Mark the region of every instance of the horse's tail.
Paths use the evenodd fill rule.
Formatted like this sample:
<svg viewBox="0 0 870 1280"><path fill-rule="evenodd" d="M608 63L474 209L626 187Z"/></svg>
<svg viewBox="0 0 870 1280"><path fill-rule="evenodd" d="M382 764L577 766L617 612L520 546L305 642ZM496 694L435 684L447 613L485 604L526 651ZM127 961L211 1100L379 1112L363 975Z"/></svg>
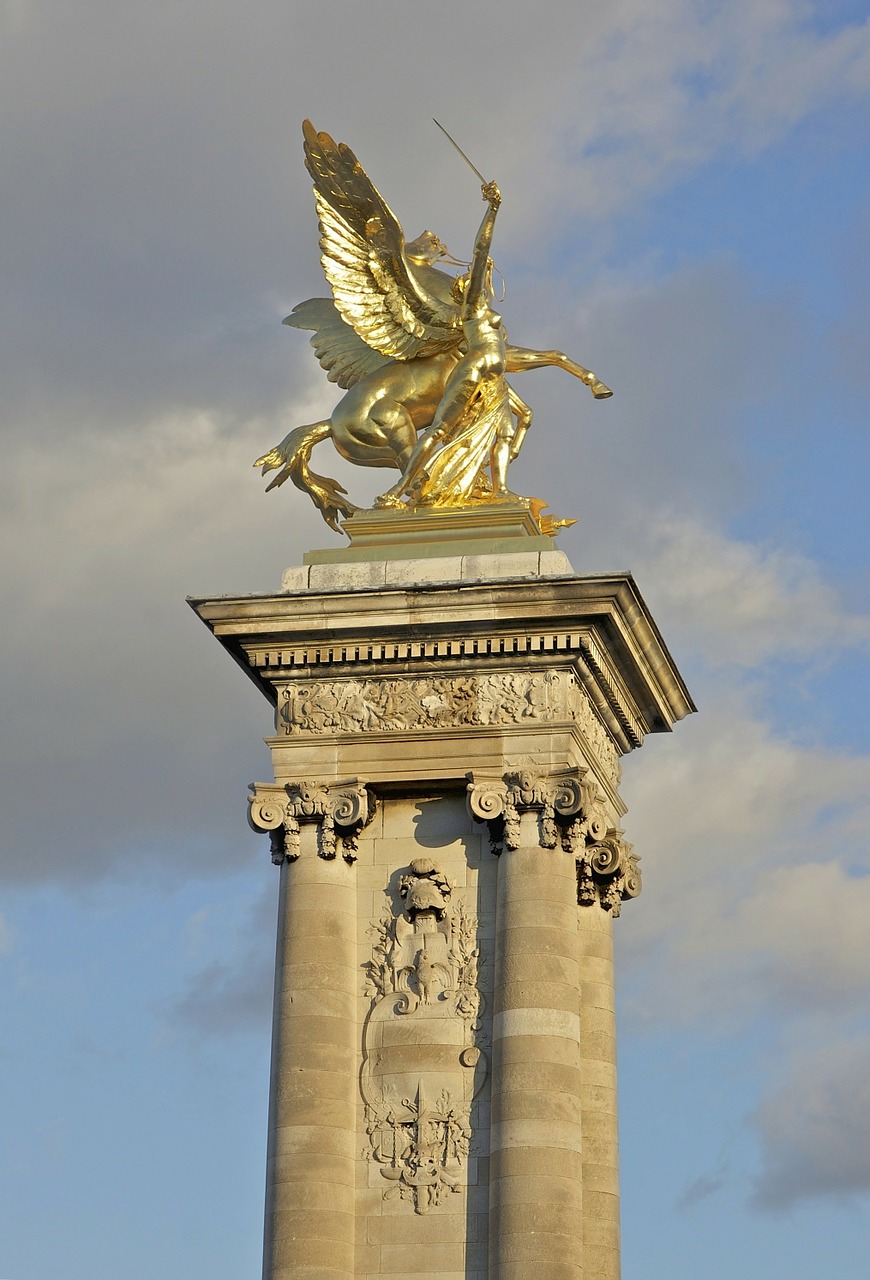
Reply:
<svg viewBox="0 0 870 1280"><path fill-rule="evenodd" d="M261 475L281 466L280 471L267 487L267 492L281 485L289 478L298 489L308 493L330 527L341 533L337 520L340 514L348 517L360 509L346 499L346 491L337 481L314 473L309 466L311 451L319 443L332 435L331 421L327 419L294 429L277 445L253 464L262 468Z"/></svg>

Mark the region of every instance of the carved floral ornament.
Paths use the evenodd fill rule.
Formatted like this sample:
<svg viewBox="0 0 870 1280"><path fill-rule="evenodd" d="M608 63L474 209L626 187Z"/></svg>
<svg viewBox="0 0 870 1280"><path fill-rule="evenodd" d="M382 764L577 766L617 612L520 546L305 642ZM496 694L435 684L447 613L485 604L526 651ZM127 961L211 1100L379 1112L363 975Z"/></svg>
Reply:
<svg viewBox="0 0 870 1280"><path fill-rule="evenodd" d="M488 823L493 853L520 848L521 813L538 813L538 842L543 849L561 848L576 855L578 903L588 905L597 902L615 916L619 916L621 900L637 897L641 890L639 860L618 829L608 827L604 802L596 787L577 770L560 775L542 774L527 768L488 779L469 773L468 802L473 818Z"/></svg>
<svg viewBox="0 0 870 1280"><path fill-rule="evenodd" d="M371 1001L364 1028L360 1088L365 1107L367 1142L365 1154L378 1169L385 1199L408 1201L416 1213L423 1215L469 1181L468 1157L474 1153L474 1101L486 1079L488 1040L481 1023L483 1000L478 981L477 921L440 867L428 857L416 858L397 880L397 905L387 896L384 912L368 931L373 940L372 956L365 966L365 993Z"/></svg>
<svg viewBox="0 0 870 1280"><path fill-rule="evenodd" d="M283 795L254 793L250 798L250 821L255 830L269 832L273 864L296 860L300 851L300 824L311 823L318 825L318 857L334 859L339 851L347 863L356 860L359 831L374 817L375 801L365 786L356 782L334 785L311 781L301 781L286 785Z"/></svg>
<svg viewBox="0 0 870 1280"><path fill-rule="evenodd" d="M564 721L576 723L607 775L618 782L619 766L617 750L573 672L550 670L538 671L490 672L439 676L299 681L280 686L277 730L288 736L401 732L471 726L504 726Z"/></svg>

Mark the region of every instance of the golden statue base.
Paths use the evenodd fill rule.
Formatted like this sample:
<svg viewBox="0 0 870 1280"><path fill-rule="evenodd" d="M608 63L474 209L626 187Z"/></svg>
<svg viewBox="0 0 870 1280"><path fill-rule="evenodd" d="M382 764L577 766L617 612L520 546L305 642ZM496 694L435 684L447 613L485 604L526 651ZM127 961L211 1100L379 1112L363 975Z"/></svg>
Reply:
<svg viewBox="0 0 870 1280"><path fill-rule="evenodd" d="M410 509L379 508L356 512L341 524L350 539L350 546L310 551L303 556L305 565L344 563L358 561L415 559L472 554L508 554L520 551L548 551L554 548L553 536L541 533L538 513L542 503L535 499L518 498L513 501L481 503L466 507L421 507Z"/></svg>

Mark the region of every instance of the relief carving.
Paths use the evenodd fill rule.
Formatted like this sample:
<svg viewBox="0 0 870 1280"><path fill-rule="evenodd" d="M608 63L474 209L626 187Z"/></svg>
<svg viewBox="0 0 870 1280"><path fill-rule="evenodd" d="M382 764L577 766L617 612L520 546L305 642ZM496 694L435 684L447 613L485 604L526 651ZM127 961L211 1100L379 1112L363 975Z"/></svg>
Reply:
<svg viewBox="0 0 870 1280"><path fill-rule="evenodd" d="M525 719L550 719L566 715L564 677L560 672L501 673L440 677L357 680L349 679L287 685L282 688L278 723L286 734L357 733L371 731L396 731L464 725L493 725L512 724Z"/></svg>
<svg viewBox="0 0 870 1280"><path fill-rule="evenodd" d="M573 676L568 675L569 685L567 707L569 717L577 723L593 752L604 768L613 784L617 787L621 779L621 766L617 750L612 740L596 714L585 690L578 684Z"/></svg>
<svg viewBox="0 0 870 1280"><path fill-rule="evenodd" d="M268 832L270 836L272 860L276 865L297 859L300 849L300 823L312 823L318 825L318 856L328 860L336 857L339 851L346 861L353 862L357 855L359 830L370 821L374 813L374 801L364 785L356 783L333 785L309 781L288 784L279 791L255 788L250 800L249 818L255 830Z"/></svg>
<svg viewBox="0 0 870 1280"><path fill-rule="evenodd" d="M486 1076L486 1058L481 1049L476 918L454 894L450 881L430 858L418 858L398 880L397 892L403 906L394 911L390 905L369 931L373 939L372 958L367 962L365 991L372 1001L364 1029L361 1083L369 1142L366 1153L387 1183L384 1197L408 1200L421 1215L465 1184L472 1131L471 1106Z"/></svg>
<svg viewBox="0 0 870 1280"><path fill-rule="evenodd" d="M595 713L587 695L570 672L553 670L439 676L333 680L291 683L281 687L277 717L278 729L287 735L325 735L434 729L458 726L502 726L538 720L542 722L575 721L610 778L617 783L620 769L617 749Z"/></svg>
<svg viewBox="0 0 870 1280"><path fill-rule="evenodd" d="M497 854L520 847L520 813L533 811L538 813L538 842L541 848L552 849L559 846L575 855L577 870L578 904L587 905L597 902L616 917L620 914L621 901L638 896L641 890L640 858L632 852L633 847L622 839L623 831L608 827L604 800L594 783L575 770L559 775L543 774L530 769L506 773L502 777L486 779L469 773L468 802L473 818L488 823L493 853Z"/></svg>

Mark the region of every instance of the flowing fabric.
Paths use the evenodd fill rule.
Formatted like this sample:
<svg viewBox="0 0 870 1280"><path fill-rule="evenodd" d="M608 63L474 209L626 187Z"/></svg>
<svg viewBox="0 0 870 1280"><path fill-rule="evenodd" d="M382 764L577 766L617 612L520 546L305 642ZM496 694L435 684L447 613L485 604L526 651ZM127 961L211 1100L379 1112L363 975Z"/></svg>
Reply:
<svg viewBox="0 0 870 1280"><path fill-rule="evenodd" d="M485 493L492 493L492 479L484 473L491 461L492 451L500 432L509 435L513 426L507 384L503 376L484 381L452 437L445 442L428 464L415 504L433 506L462 506Z"/></svg>

